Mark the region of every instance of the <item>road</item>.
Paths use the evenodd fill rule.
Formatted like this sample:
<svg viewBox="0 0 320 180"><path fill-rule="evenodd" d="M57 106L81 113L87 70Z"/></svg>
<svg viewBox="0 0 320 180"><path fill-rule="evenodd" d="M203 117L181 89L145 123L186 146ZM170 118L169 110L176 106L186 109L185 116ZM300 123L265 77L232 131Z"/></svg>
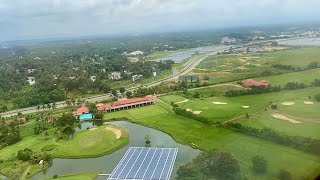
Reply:
<svg viewBox="0 0 320 180"><path fill-rule="evenodd" d="M194 69L201 61L212 55L216 55L219 52L221 52L227 49L229 49L229 47L225 46L227 47L216 51L209 52L204 54L200 54L193 57L188 61L185 63L183 68L180 72L174 71L174 73L170 76L166 78L160 80L145 84L144 87L150 87L159 85L164 82L171 81L176 79L180 76L185 75ZM35 107L31 107L14 110L2 113L1 114L2 117L8 117L12 116L17 115L17 113L27 114L30 113L38 112L36 105ZM92 102L96 102L108 99L112 97L113 97L113 95L109 93L108 94L104 94L96 96L89 97L82 99L85 101ZM279 41L288 40L286 39L283 39L279 40L270 40L255 42L251 42L244 45L251 45L257 43L264 43L274 41ZM57 102L56 104L56 108L62 108L67 106L64 100L61 102ZM140 87L133 87L126 90L130 91L134 91ZM38 110L42 112L42 109Z"/></svg>

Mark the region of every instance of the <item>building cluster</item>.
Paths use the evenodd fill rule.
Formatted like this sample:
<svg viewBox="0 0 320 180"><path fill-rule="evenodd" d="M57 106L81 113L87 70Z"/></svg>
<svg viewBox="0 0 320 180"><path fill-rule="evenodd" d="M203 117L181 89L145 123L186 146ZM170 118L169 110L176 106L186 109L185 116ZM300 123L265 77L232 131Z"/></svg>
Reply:
<svg viewBox="0 0 320 180"><path fill-rule="evenodd" d="M221 39L221 44L233 44L237 42L237 39L236 38L224 37Z"/></svg>
<svg viewBox="0 0 320 180"><path fill-rule="evenodd" d="M30 85L34 85L36 82L34 77L29 77L28 76L27 81L29 84Z"/></svg>

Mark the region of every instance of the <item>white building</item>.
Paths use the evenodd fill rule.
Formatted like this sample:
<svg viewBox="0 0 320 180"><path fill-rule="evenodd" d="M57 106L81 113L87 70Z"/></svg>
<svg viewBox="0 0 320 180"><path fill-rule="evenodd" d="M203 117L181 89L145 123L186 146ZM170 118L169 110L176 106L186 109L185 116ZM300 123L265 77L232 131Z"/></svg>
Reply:
<svg viewBox="0 0 320 180"><path fill-rule="evenodd" d="M93 82L96 81L96 76L90 76L90 80Z"/></svg>
<svg viewBox="0 0 320 180"><path fill-rule="evenodd" d="M110 79L114 80L118 80L122 79L121 72L113 71L115 72L112 72L109 76Z"/></svg>
<svg viewBox="0 0 320 180"><path fill-rule="evenodd" d="M144 52L142 51L135 51L130 53L129 52L128 56L135 56L144 55Z"/></svg>
<svg viewBox="0 0 320 180"><path fill-rule="evenodd" d="M27 82L30 84L28 85L33 85L37 82L35 82L35 78L33 77L28 77Z"/></svg>
<svg viewBox="0 0 320 180"><path fill-rule="evenodd" d="M28 69L27 71L29 74L34 73L35 69Z"/></svg>
<svg viewBox="0 0 320 180"><path fill-rule="evenodd" d="M132 78L133 83L134 82L139 81L143 79L143 75L139 74L140 75L133 75Z"/></svg>
<svg viewBox="0 0 320 180"><path fill-rule="evenodd" d="M232 44L237 42L237 39L235 38L223 37L221 40L221 44Z"/></svg>

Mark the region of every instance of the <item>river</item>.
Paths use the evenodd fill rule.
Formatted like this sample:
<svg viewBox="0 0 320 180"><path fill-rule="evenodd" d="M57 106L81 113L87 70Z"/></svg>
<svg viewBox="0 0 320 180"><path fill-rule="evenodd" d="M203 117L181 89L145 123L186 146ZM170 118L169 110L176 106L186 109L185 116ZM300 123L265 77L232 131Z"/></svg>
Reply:
<svg viewBox="0 0 320 180"><path fill-rule="evenodd" d="M178 52L163 58L158 58L154 60L156 61L160 61L171 60L175 62L175 63L179 63L189 58L197 52L199 53L203 53L219 51L228 48L232 46L220 45L214 45L212 46L208 46L193 48L182 52Z"/></svg>
<svg viewBox="0 0 320 180"><path fill-rule="evenodd" d="M151 143L152 147L178 148L178 152L176 161L171 178L171 179L175 179L176 175L176 170L180 165L191 161L200 151L184 145L178 143L174 141L172 137L160 131L140 125L132 123L125 121L118 121L114 122L109 123L124 128L129 134L129 144L117 151L111 154L96 158L72 159L65 159L55 158L53 161L53 165L47 170L46 174L42 173L36 175L31 179L43 179L51 177L56 174L60 176L68 174L73 174L89 172L94 172L96 171L102 173L110 174L116 166L123 156L129 147L144 147L145 144L144 139L145 135L149 135L151 139ZM87 129L85 128L91 125L87 123L82 125L82 129ZM106 176L100 176L96 179L106 179Z"/></svg>
<svg viewBox="0 0 320 180"><path fill-rule="evenodd" d="M320 38L302 38L300 39L295 39L287 40L279 42L277 42L281 45L294 46L320 46Z"/></svg>

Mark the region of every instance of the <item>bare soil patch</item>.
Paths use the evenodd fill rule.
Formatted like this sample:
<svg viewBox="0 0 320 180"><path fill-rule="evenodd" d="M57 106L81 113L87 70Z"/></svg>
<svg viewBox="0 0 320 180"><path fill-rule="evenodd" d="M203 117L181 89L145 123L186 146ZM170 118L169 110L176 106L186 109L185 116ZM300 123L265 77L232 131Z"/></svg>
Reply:
<svg viewBox="0 0 320 180"><path fill-rule="evenodd" d="M212 102L213 104L220 105L225 105L229 103L221 102Z"/></svg>
<svg viewBox="0 0 320 180"><path fill-rule="evenodd" d="M188 102L190 100L187 99L179 102L174 103L176 104L179 104Z"/></svg>
<svg viewBox="0 0 320 180"><path fill-rule="evenodd" d="M310 101L304 101L304 104L309 105L315 104L313 103L315 102Z"/></svg>
<svg viewBox="0 0 320 180"><path fill-rule="evenodd" d="M303 123L302 122L294 120L295 119L292 119L280 114L273 114L273 117L277 119L284 120L288 121L295 124L299 123Z"/></svg>
<svg viewBox="0 0 320 180"><path fill-rule="evenodd" d="M289 105L294 105L296 103L292 102L283 102L282 105L291 106Z"/></svg>

